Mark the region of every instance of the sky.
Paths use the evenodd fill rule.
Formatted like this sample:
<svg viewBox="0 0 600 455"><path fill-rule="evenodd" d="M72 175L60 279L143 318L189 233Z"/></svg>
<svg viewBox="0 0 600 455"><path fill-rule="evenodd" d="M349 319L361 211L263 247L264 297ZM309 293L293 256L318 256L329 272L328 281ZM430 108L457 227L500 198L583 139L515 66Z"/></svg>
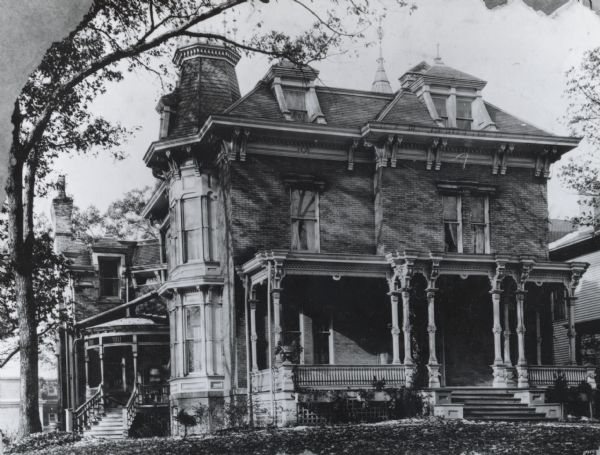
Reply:
<svg viewBox="0 0 600 455"><path fill-rule="evenodd" d="M566 70L579 63L585 51L600 46L600 17L574 0L569 2L550 16L535 11L519 0L509 0L507 4L490 10L482 2L474 0L418 0L416 11L397 7L392 0L373 0L372 5L388 12L383 22L384 36L382 44L386 71L394 90L399 88L398 78L409 68L423 60L432 62L439 42L440 54L446 64L488 81L483 94L487 101L551 133L565 135L569 134L564 116L568 102L564 95L566 84ZM128 75L126 80L114 86L94 104L94 109L108 118L139 129L126 145L127 159L117 162L105 154L93 158L85 157L59 158L54 175L64 173L67 177L67 192L74 197L76 206L84 207L93 204L102 209L130 189L155 183L150 170L144 166L142 158L150 143L158 138L159 117L155 110L158 99L164 93L159 80L150 73ZM378 47L355 44L344 48L344 52L312 65L319 70L322 85L369 90L375 73ZM308 13L292 6L290 1L280 0L258 10L246 9L235 16L240 39L257 20L264 18L264 29L274 26L284 30L298 31L300 25L310 23ZM549 208L551 217L565 217L577 215L576 195L562 187L557 175L560 164L554 168L549 184ZM248 92L268 70L269 63L265 57L243 57L236 68L242 94ZM51 202L47 199L39 201L38 210L48 215ZM376 31L374 27L366 30L367 41L376 41ZM586 144L562 158L581 155ZM223 25L213 24L214 29L221 30Z"/></svg>

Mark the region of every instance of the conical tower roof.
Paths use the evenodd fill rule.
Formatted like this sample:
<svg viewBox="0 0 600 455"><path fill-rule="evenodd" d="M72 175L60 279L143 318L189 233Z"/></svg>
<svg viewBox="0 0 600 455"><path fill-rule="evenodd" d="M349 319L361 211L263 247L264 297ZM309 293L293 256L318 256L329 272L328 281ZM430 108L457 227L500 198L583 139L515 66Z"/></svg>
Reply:
<svg viewBox="0 0 600 455"><path fill-rule="evenodd" d="M380 20L380 24L378 28L379 48L379 57L377 60L377 68L371 90L375 92L382 93L393 93L393 91L384 68L384 59L382 53L382 46L383 30Z"/></svg>

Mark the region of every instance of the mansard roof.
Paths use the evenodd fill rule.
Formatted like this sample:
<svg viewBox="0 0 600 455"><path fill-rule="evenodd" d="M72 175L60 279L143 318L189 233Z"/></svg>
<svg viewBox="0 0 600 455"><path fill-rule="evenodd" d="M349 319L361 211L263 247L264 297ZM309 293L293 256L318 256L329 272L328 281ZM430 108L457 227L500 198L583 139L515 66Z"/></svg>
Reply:
<svg viewBox="0 0 600 455"><path fill-rule="evenodd" d="M94 252L99 254L119 252L125 255L127 264L132 267L141 268L161 265L159 241L154 239L139 241L124 241L109 237L105 237L95 241L90 245L78 239L73 240L63 253L71 262L71 267L75 269L80 268L91 268L93 264L92 255Z"/></svg>
<svg viewBox="0 0 600 455"><path fill-rule="evenodd" d="M435 64L431 65L424 60L407 71L407 73L416 73L434 78L478 82L486 83L483 80L474 76L459 70L455 69L444 64L440 61Z"/></svg>

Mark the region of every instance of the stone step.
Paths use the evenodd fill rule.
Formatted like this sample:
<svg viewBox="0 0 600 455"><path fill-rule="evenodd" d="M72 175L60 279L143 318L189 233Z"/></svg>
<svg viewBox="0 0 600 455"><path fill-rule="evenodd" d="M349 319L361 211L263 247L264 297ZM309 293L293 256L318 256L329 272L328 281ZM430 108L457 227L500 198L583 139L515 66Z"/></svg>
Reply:
<svg viewBox="0 0 600 455"><path fill-rule="evenodd" d="M517 416L504 416L506 415L498 416L489 416L491 415L483 416L475 416L471 419L469 419L469 416L465 416L465 419L471 420L486 421L554 421L558 420L549 418L542 414L537 415Z"/></svg>
<svg viewBox="0 0 600 455"><path fill-rule="evenodd" d="M501 400L455 400L453 398L452 402L460 404L477 406L478 405L487 405L485 404L494 405L513 405L517 406L523 403L519 400L507 400L509 399Z"/></svg>
<svg viewBox="0 0 600 455"><path fill-rule="evenodd" d="M535 409L529 408L524 409L464 409L464 414L467 415L527 415L536 414Z"/></svg>
<svg viewBox="0 0 600 455"><path fill-rule="evenodd" d="M532 409L526 404L511 405L501 404L481 404L477 405L465 404L462 408L466 410L469 409L479 410L479 409L483 410L487 409L500 410L504 409L505 410L513 410L528 409Z"/></svg>

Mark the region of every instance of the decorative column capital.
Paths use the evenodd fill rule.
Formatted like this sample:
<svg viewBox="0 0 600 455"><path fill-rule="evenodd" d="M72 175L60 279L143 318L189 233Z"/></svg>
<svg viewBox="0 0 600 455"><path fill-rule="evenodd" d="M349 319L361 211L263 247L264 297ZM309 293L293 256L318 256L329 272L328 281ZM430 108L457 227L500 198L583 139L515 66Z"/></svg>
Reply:
<svg viewBox="0 0 600 455"><path fill-rule="evenodd" d="M397 326L396 326L391 329L391 333L394 335L399 335L401 332L400 328Z"/></svg>
<svg viewBox="0 0 600 455"><path fill-rule="evenodd" d="M498 334L498 335L502 333L502 327L498 324L499 325L494 325L492 330L494 334Z"/></svg>
<svg viewBox="0 0 600 455"><path fill-rule="evenodd" d="M256 342L258 340L258 336L256 334L252 334L251 336L251 340L252 342Z"/></svg>
<svg viewBox="0 0 600 455"><path fill-rule="evenodd" d="M435 298L436 292L440 289L436 288L428 288L427 287L426 292L427 299L431 299Z"/></svg>
<svg viewBox="0 0 600 455"><path fill-rule="evenodd" d="M519 325L516 329L517 334L525 334L526 332L526 330L524 326L522 324L520 327Z"/></svg>
<svg viewBox="0 0 600 455"><path fill-rule="evenodd" d="M435 324L429 324L427 327L427 331L429 334L433 334L436 333L437 328Z"/></svg>
<svg viewBox="0 0 600 455"><path fill-rule="evenodd" d="M283 290L283 288L279 287L271 289L271 295L274 297L279 297L281 293Z"/></svg>
<svg viewBox="0 0 600 455"><path fill-rule="evenodd" d="M249 303L250 310L256 310L258 302L258 300L250 300Z"/></svg>

